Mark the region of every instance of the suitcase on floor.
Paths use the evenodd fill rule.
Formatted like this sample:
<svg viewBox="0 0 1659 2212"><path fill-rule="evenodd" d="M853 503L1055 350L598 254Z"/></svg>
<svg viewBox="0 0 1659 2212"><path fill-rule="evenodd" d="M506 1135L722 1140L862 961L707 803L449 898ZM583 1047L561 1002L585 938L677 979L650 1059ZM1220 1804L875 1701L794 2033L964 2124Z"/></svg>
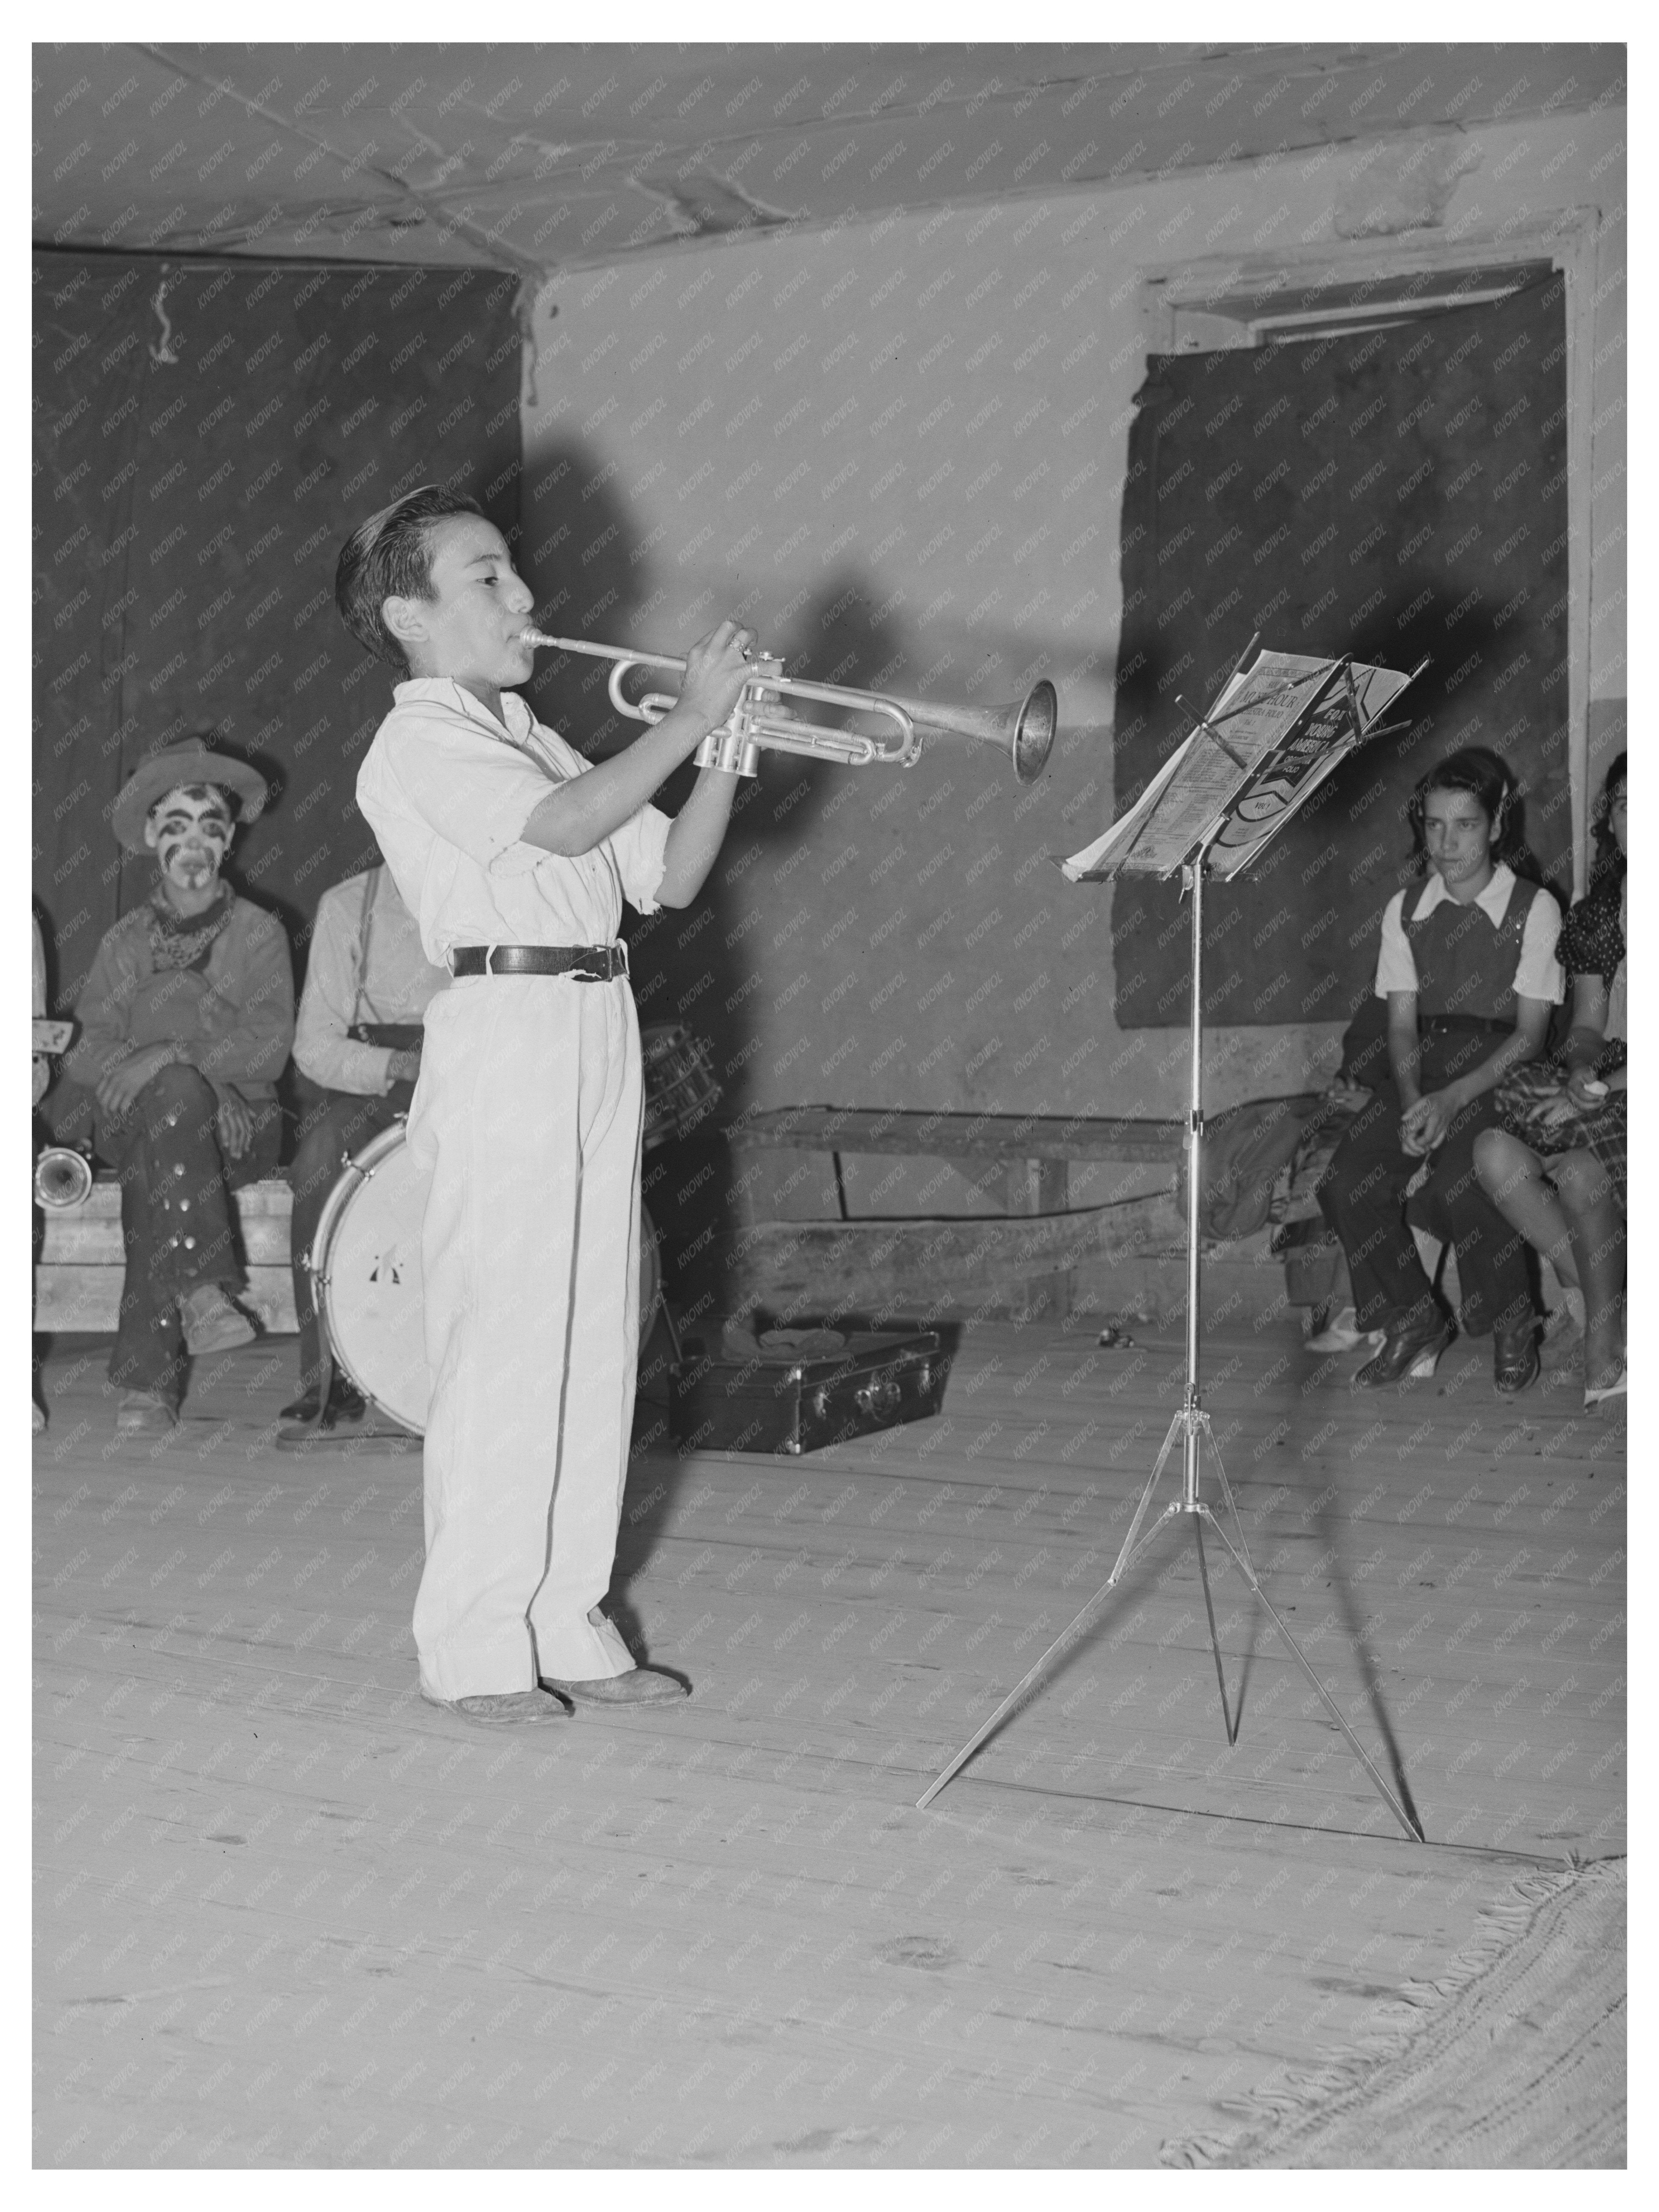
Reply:
<svg viewBox="0 0 1659 2212"><path fill-rule="evenodd" d="M674 1437L686 1449L798 1455L939 1413L948 1376L951 1357L934 1332L849 1333L839 1348L821 1351L763 1342L745 1354L729 1343L692 1352L671 1370L671 1414Z"/></svg>

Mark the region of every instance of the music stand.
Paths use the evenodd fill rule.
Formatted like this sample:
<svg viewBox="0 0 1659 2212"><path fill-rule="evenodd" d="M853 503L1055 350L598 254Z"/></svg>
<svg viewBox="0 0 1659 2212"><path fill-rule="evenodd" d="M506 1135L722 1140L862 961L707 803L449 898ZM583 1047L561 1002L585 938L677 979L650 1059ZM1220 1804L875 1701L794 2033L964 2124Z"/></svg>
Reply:
<svg viewBox="0 0 1659 2212"><path fill-rule="evenodd" d="M1206 1524L1224 1547L1380 1794L1412 1840L1426 1841L1420 1824L1392 1790L1259 1583L1200 1388L1200 1201L1204 1130L1202 985L1203 890L1218 842L1232 833L1224 876L1240 874L1351 750L1383 731L1382 713L1418 673L1364 669L1357 685L1352 663L1264 654L1243 674L1257 640L1253 637L1206 715L1192 717L1194 731L1123 821L1065 866L1075 880L1103 880L1121 870L1170 876L1179 867L1192 902L1185 1389L1109 1577L916 1802L924 1810L974 1753L1033 1692L1054 1660L1077 1642L1098 1607L1165 1526L1184 1522L1193 1532L1228 1745L1236 1743L1242 1715L1230 1711L1204 1547ZM1182 1453L1181 1492L1142 1533L1155 1492L1178 1440ZM1200 1492L1200 1454L1206 1451L1232 1524L1232 1539ZM1189 825L1219 795L1222 802L1191 842ZM1173 825L1173 842L1159 842L1161 819ZM1263 794L1276 788L1276 805L1267 811ZM1212 740L1226 766L1201 749ZM1228 737L1214 726L1232 722Z"/></svg>

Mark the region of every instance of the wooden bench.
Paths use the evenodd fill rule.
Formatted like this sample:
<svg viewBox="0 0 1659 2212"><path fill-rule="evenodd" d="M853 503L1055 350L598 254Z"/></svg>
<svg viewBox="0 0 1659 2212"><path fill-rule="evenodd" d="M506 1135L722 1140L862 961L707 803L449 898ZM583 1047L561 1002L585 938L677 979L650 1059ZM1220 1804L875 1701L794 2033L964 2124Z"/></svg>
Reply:
<svg viewBox="0 0 1659 2212"><path fill-rule="evenodd" d="M755 1110L727 1127L738 1217L737 1279L742 1292L763 1301L777 1289L799 1300L802 1265L819 1269L825 1294L841 1301L900 1287L893 1273L938 1261L948 1274L956 1258L978 1254L990 1276L1012 1273L1026 1281L1023 1314L1064 1316L1070 1309L1070 1272L1066 1249L1082 1237L1103 1251L1160 1249L1181 1231L1172 1200L1186 1133L1182 1121L803 1106ZM975 1180L981 1191L1000 1181L1006 1218L1028 1226L998 1233L995 1217L854 1221L848 1212L841 1163L843 1154L908 1155L984 1164L988 1172ZM757 1219L752 1194L763 1156L781 1151L829 1153L834 1170L841 1224L819 1224ZM1159 1192L1070 1217L1070 1166L1075 1161L1165 1168L1170 1180Z"/></svg>
<svg viewBox="0 0 1659 2212"><path fill-rule="evenodd" d="M125 1261L121 1237L119 1187L113 1174L100 1171L88 1198L76 1206L42 1210L43 1238L35 1274L34 1328L40 1331L112 1334L117 1329ZM297 1329L289 1258L290 1188L285 1181L273 1179L251 1184L234 1193L248 1284L244 1301L270 1334L294 1334Z"/></svg>
<svg viewBox="0 0 1659 2212"><path fill-rule="evenodd" d="M738 1220L730 1283L736 1304L879 1304L887 1295L955 1291L961 1304L974 1304L976 1287L1003 1287L1011 1310L1063 1317L1070 1309L1070 1268L1091 1258L1115 1259L1173 1249L1183 1231L1173 1194L1185 1134L1180 1121L1087 1116L1018 1115L802 1105L754 1111L728 1127ZM76 1207L46 1210L36 1279L35 1327L43 1331L114 1332L124 1270L118 1183L101 1171L88 1200ZM984 1164L980 1188L1000 1182L1004 1215L854 1220L848 1216L840 1168L842 1154L902 1155ZM234 1194L248 1278L247 1303L269 1332L296 1330L289 1258L290 1189L284 1180L253 1183ZM755 1218L753 1167L768 1154L827 1152L834 1164L841 1218L819 1224ZM1083 1211L1070 1211L1070 1165L1078 1161L1164 1168L1169 1179L1154 1193Z"/></svg>

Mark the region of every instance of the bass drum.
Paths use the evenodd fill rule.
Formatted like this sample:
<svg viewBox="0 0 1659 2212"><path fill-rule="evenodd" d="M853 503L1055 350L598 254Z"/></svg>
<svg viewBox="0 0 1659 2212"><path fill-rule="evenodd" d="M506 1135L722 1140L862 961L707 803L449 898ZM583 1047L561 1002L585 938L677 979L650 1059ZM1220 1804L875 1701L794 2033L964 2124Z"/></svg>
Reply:
<svg viewBox="0 0 1659 2212"><path fill-rule="evenodd" d="M348 1163L327 1201L308 1260L320 1319L335 1362L368 1400L416 1435L423 1433L430 1395L424 1346L421 1230L429 1180L410 1154L403 1124L384 1131ZM658 1240L648 1214L641 1206L638 1340L642 1352L662 1293Z"/></svg>

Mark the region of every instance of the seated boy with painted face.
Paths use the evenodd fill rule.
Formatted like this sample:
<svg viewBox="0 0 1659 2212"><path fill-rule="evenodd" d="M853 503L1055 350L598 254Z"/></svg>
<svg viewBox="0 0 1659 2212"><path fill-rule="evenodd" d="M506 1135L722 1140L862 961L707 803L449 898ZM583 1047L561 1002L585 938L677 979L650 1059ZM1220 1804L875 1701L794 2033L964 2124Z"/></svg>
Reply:
<svg viewBox="0 0 1659 2212"><path fill-rule="evenodd" d="M264 804L264 781L248 766L192 739L162 749L146 761L118 796L111 824L126 849L155 853L160 878L151 896L106 933L75 1010L79 1030L64 1072L94 1093L95 1149L120 1172L125 1276L110 1379L121 1388L117 1433L165 1432L178 1419L184 1355L226 1349L252 1339L254 1326L234 1301L244 1281L232 1234L228 1191L274 1172L281 1139L275 1079L288 1059L294 1028L291 963L276 918L234 893L220 875L234 833L234 805L250 820Z"/></svg>

